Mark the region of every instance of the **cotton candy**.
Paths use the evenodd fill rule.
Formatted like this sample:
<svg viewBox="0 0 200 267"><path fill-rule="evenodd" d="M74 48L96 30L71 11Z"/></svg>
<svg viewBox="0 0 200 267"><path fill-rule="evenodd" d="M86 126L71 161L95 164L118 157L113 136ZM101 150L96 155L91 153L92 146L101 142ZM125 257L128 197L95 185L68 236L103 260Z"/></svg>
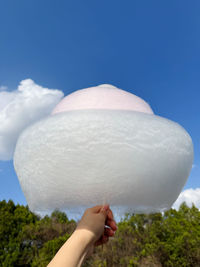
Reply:
<svg viewBox="0 0 200 267"><path fill-rule="evenodd" d="M131 110L142 112L150 114L154 114L149 104L139 97L133 94L115 87L111 85L107 84L103 84L101 85L80 90L78 90L64 98L54 109L52 113L53 114L71 110L94 109Z"/></svg>
<svg viewBox="0 0 200 267"><path fill-rule="evenodd" d="M41 211L57 209L67 209L76 211L81 207L86 207L107 203L123 212L150 212L163 211L170 208L180 193L189 175L193 160L193 147L191 137L179 124L164 118L154 115L150 106L143 100L127 92L109 85L103 85L77 91L63 99L54 110L52 115L39 121L25 129L18 140L14 156L14 166L29 206L32 211Z"/></svg>

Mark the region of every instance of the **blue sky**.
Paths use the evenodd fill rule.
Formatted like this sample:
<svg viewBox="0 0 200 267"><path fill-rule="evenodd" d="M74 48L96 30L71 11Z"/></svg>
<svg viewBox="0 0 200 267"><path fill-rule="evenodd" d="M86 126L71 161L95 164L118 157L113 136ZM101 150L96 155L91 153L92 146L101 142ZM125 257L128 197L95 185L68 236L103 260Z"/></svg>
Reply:
<svg viewBox="0 0 200 267"><path fill-rule="evenodd" d="M200 1L171 0L165 1L156 0L104 1L76 1L26 0L14 1L8 0L0 2L0 87L7 86L7 91L16 90L21 80L31 79L41 86L49 88L56 88L62 91L67 95L75 90L105 83L109 83L140 96L148 102L156 114L170 119L179 123L186 129L193 139L195 155L194 166L185 188L200 188L200 155L199 151L200 143L200 103L200 18L199 14L200 6ZM12 161L0 161L0 199L12 199L16 202L25 204L26 202L14 171Z"/></svg>

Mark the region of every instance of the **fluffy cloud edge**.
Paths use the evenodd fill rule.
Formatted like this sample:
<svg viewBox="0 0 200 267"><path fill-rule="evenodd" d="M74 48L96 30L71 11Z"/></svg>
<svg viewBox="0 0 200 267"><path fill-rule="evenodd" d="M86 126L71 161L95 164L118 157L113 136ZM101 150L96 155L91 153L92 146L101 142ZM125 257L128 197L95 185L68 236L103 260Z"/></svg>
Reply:
<svg viewBox="0 0 200 267"><path fill-rule="evenodd" d="M4 85L0 86L0 91L4 91L8 89L7 86L2 86Z"/></svg>
<svg viewBox="0 0 200 267"><path fill-rule="evenodd" d="M200 208L200 188L194 188L196 189L190 188L181 192L179 196L175 202L174 203L172 207L173 208L177 210L179 209L180 205L184 202L186 203L188 207L191 207L193 203L199 210Z"/></svg>
<svg viewBox="0 0 200 267"><path fill-rule="evenodd" d="M60 102L64 95L64 94L61 90L45 88L37 84L31 79L26 79L21 81L16 90L12 91L8 91L7 86L1 86L0 89L0 160L10 160L12 159L17 140L21 132L27 127L38 120L42 119L43 117L48 116L56 105Z"/></svg>

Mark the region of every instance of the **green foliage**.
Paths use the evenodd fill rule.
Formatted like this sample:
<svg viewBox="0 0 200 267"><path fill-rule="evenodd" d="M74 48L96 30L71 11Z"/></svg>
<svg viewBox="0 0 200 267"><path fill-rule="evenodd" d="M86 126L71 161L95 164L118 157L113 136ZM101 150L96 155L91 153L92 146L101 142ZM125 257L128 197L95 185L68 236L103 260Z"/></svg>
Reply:
<svg viewBox="0 0 200 267"><path fill-rule="evenodd" d="M4 267L23 266L31 266L40 259L41 261L41 255L47 254L46 257L48 260L53 257L54 253L62 244L74 230L76 225L74 221L69 221L65 213L57 211L52 213L51 217L46 216L42 219L37 216L29 210L27 206L25 207L21 205L15 205L10 199L7 203L5 200L0 202L0 266ZM53 250L50 248L52 244ZM41 264L36 266L42 266Z"/></svg>
<svg viewBox="0 0 200 267"><path fill-rule="evenodd" d="M55 210L51 215L51 219L57 222L62 224L63 223L67 223L68 221L67 215L63 212L61 212L57 210Z"/></svg>
<svg viewBox="0 0 200 267"><path fill-rule="evenodd" d="M108 267L113 266L157 266L172 267L176 266L195 267L200 266L200 211L193 205L190 209L184 202L178 211L171 209L163 214L159 213L146 215L144 214L127 214L125 218L118 225L118 230L114 238L111 238L110 242L104 246L95 248L95 252L84 264L84 266ZM69 220L65 213L56 210L51 215L40 218L30 211L27 206L16 205L11 201L0 201L0 266L4 267L23 266L31 267L42 266L46 266L62 245L69 237L76 227L75 221Z"/></svg>
<svg viewBox="0 0 200 267"><path fill-rule="evenodd" d="M34 258L31 265L32 267L36 267L40 266L42 267L46 267L47 265L51 260L60 248L65 242L69 237L71 235L67 234L64 236L62 236L52 240L46 242L42 248L40 249L38 254L37 257Z"/></svg>

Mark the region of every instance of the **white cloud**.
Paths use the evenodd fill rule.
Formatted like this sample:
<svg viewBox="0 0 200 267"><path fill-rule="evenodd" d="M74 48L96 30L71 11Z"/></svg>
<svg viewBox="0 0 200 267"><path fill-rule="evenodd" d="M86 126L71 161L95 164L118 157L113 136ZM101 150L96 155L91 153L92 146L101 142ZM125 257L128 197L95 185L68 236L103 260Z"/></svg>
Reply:
<svg viewBox="0 0 200 267"><path fill-rule="evenodd" d="M192 166L192 168L193 170L196 166L194 163Z"/></svg>
<svg viewBox="0 0 200 267"><path fill-rule="evenodd" d="M6 86L0 86L0 91L4 91L8 89L7 88Z"/></svg>
<svg viewBox="0 0 200 267"><path fill-rule="evenodd" d="M200 188L193 189L191 188L189 189L187 189L182 192L181 193L176 201L173 205L173 208L178 209L180 205L184 202L190 207L191 207L193 203L196 207L200 209Z"/></svg>
<svg viewBox="0 0 200 267"><path fill-rule="evenodd" d="M8 160L12 159L17 139L22 130L34 122L50 114L50 113L55 106L61 99L64 95L62 91L45 88L36 84L32 79L21 80L17 90L9 92L4 90L6 89L0 91L0 160Z"/></svg>

